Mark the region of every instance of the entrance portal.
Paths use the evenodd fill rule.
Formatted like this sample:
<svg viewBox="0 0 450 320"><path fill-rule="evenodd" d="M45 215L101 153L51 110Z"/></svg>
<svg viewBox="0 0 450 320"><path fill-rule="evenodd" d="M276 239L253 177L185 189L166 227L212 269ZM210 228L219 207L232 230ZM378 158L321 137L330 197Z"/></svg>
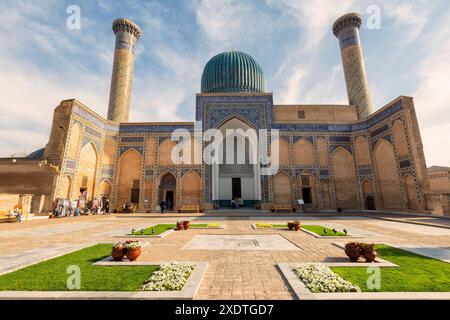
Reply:
<svg viewBox="0 0 450 320"><path fill-rule="evenodd" d="M365 200L366 208L368 210L375 210L375 205L374 198L371 196L367 196Z"/></svg>
<svg viewBox="0 0 450 320"><path fill-rule="evenodd" d="M232 199L238 198L242 198L241 185L241 178L232 178Z"/></svg>
<svg viewBox="0 0 450 320"><path fill-rule="evenodd" d="M168 206L169 211L176 207L176 178L171 173L167 173L161 178L159 188L159 203L164 200L169 207Z"/></svg>
<svg viewBox="0 0 450 320"><path fill-rule="evenodd" d="M165 200L165 201L167 205L167 209L172 210L173 210L174 196L174 195L173 191L166 191Z"/></svg>

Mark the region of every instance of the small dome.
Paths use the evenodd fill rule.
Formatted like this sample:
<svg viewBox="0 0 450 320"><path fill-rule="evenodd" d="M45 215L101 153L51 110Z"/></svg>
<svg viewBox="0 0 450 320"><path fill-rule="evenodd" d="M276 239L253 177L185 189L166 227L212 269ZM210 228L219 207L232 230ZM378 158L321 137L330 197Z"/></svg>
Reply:
<svg viewBox="0 0 450 320"><path fill-rule="evenodd" d="M227 52L223 52L215 56L208 61L203 71L201 82L201 93L207 93L242 92L250 92L261 93L265 92L265 79L261 66L249 55L242 52L232 50Z"/></svg>

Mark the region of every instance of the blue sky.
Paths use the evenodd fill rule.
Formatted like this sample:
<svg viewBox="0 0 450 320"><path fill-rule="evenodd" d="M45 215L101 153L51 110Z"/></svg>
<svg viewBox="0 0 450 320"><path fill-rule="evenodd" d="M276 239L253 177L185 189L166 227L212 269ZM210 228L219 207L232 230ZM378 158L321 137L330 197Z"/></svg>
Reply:
<svg viewBox="0 0 450 320"><path fill-rule="evenodd" d="M76 98L101 115L106 116L114 45L114 37L111 27L112 20L118 17L128 17L141 26L143 33L137 49L130 121L165 121L194 120L195 93L200 91L200 80L203 67L213 55L232 48L251 54L259 63L265 72L268 90L273 92L275 104L346 104L347 100L338 44L331 31L332 22L343 13L357 11L367 17L367 8L375 4L381 11L381 28L369 30L363 22L361 37L369 82L375 108L378 109L400 95L414 96L428 165L450 165L450 115L448 111L450 102L450 1L388 1L326 0L310 1L278 0L232 1L199 0L181 1L45 0L2 0L0 4L0 71L0 156L32 151L47 144L53 110L62 99ZM68 15L66 10L69 5L78 5L81 11L81 30L70 30L65 26Z"/></svg>

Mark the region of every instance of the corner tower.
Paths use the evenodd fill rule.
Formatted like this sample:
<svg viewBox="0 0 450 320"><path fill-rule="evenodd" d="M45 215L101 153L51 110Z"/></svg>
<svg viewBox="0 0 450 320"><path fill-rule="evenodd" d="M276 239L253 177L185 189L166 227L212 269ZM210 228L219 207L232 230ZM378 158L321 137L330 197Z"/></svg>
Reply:
<svg viewBox="0 0 450 320"><path fill-rule="evenodd" d="M131 89L132 85L134 64L135 46L141 35L141 28L130 20L121 18L114 20L112 28L116 36L114 61L111 82L109 103L107 119L119 122L128 122L131 96Z"/></svg>
<svg viewBox="0 0 450 320"><path fill-rule="evenodd" d="M362 21L360 15L356 13L350 13L342 16L335 21L332 28L334 34L339 40L340 47L348 97L350 105L357 105L358 119L364 119L372 113L372 107L365 67L359 35L359 30Z"/></svg>

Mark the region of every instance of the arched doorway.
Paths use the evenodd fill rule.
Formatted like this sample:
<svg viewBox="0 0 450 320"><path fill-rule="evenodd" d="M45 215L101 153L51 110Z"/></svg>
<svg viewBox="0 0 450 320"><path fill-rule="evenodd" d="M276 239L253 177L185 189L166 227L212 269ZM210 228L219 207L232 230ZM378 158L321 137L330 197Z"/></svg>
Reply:
<svg viewBox="0 0 450 320"><path fill-rule="evenodd" d="M98 157L97 149L95 147L93 143L88 143L82 148L80 152L78 170L76 178L76 188L75 192L79 195L80 199L88 201L92 200L95 194Z"/></svg>
<svg viewBox="0 0 450 320"><path fill-rule="evenodd" d="M280 171L272 178L273 198L273 204L287 204L292 205L293 200L292 199L292 185L290 176L284 172Z"/></svg>
<svg viewBox="0 0 450 320"><path fill-rule="evenodd" d="M183 176L182 181L181 196L181 200L182 204L193 204L200 205L201 201L201 180L199 175L193 171L190 171Z"/></svg>
<svg viewBox="0 0 450 320"><path fill-rule="evenodd" d="M120 161L119 170L119 174L117 198L117 204L120 208L126 204L132 203L139 206L141 209L140 194L140 183L142 168L142 157L140 153L134 149L130 148L121 156Z"/></svg>
<svg viewBox="0 0 450 320"><path fill-rule="evenodd" d="M364 206L366 210L374 210L376 209L375 205L374 194L374 190L373 185L371 181L364 181L364 183L362 185L364 202Z"/></svg>
<svg viewBox="0 0 450 320"><path fill-rule="evenodd" d="M332 156L332 163L334 183L335 184L336 202L337 208L348 209L357 209L357 188L356 175L353 157L349 151L339 146L334 152Z"/></svg>
<svg viewBox="0 0 450 320"><path fill-rule="evenodd" d="M160 180L159 189L159 203L164 200L169 210L173 210L176 206L176 179L174 175L170 173L165 173Z"/></svg>

